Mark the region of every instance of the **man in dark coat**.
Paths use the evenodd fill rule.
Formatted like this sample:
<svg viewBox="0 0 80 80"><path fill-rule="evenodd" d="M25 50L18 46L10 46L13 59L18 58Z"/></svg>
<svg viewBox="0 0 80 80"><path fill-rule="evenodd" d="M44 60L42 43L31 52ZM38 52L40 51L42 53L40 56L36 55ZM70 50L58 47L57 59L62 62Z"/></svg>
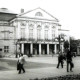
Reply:
<svg viewBox="0 0 80 80"><path fill-rule="evenodd" d="M59 52L58 61L57 67L58 69L61 62L61 66L63 69L63 58L64 60L63 55L61 52L62 51Z"/></svg>
<svg viewBox="0 0 80 80"><path fill-rule="evenodd" d="M69 72L69 64L70 66L70 70L72 73L72 55L70 50L69 49L66 56L67 62L67 72Z"/></svg>

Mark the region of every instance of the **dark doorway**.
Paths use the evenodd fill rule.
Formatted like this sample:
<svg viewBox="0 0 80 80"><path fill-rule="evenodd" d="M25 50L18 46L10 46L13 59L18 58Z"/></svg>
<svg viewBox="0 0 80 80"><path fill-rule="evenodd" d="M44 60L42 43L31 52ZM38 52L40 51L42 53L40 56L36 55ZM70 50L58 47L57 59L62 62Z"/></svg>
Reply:
<svg viewBox="0 0 80 80"><path fill-rule="evenodd" d="M33 44L33 55L39 55L39 44Z"/></svg>
<svg viewBox="0 0 80 80"><path fill-rule="evenodd" d="M49 46L49 50L50 54L54 54L54 44L50 44Z"/></svg>
<svg viewBox="0 0 80 80"><path fill-rule="evenodd" d="M28 44L24 44L24 53L25 55L29 55L30 53L30 44L26 43Z"/></svg>
<svg viewBox="0 0 80 80"><path fill-rule="evenodd" d="M43 55L47 54L47 44L42 44L41 47L41 54Z"/></svg>

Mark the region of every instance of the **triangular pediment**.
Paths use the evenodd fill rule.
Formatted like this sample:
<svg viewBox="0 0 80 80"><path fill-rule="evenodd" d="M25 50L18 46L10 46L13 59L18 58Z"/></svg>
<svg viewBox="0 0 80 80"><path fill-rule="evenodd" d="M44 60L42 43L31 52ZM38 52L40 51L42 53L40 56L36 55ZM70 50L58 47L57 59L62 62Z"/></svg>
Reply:
<svg viewBox="0 0 80 80"><path fill-rule="evenodd" d="M58 19L57 19L50 14L44 10L40 8L36 8L36 9L28 11L29 12L22 13L17 16L20 17L18 16L22 17L35 18L40 19L47 20L45 19L50 20L57 21L58 23Z"/></svg>

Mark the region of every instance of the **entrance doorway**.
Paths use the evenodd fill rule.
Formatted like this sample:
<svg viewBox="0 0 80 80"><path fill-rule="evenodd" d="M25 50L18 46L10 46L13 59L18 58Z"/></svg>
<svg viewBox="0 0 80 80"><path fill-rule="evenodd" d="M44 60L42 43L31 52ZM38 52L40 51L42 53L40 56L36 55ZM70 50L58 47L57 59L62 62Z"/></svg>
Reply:
<svg viewBox="0 0 80 80"><path fill-rule="evenodd" d="M33 55L39 55L39 44L33 44Z"/></svg>
<svg viewBox="0 0 80 80"><path fill-rule="evenodd" d="M43 55L47 54L47 44L42 44L41 47L41 54Z"/></svg>
<svg viewBox="0 0 80 80"><path fill-rule="evenodd" d="M25 55L29 55L30 53L30 44L26 43L28 44L24 44L24 53Z"/></svg>

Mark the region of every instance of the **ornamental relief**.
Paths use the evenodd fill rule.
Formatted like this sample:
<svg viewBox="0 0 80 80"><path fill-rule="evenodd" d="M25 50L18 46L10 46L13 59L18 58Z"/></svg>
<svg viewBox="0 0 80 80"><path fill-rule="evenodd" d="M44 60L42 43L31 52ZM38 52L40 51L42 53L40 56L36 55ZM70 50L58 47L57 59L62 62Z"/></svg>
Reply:
<svg viewBox="0 0 80 80"><path fill-rule="evenodd" d="M47 26L44 26L44 29L47 30L49 29L49 26L45 25Z"/></svg>
<svg viewBox="0 0 80 80"><path fill-rule="evenodd" d="M34 27L34 25L32 24L28 24L29 29L33 29Z"/></svg>
<svg viewBox="0 0 80 80"><path fill-rule="evenodd" d="M20 24L22 26L26 26L26 21L21 21Z"/></svg>
<svg viewBox="0 0 80 80"><path fill-rule="evenodd" d="M52 29L55 29L57 27L53 26L52 25Z"/></svg>
<svg viewBox="0 0 80 80"><path fill-rule="evenodd" d="M37 29L41 29L41 25L37 25Z"/></svg>
<svg viewBox="0 0 80 80"><path fill-rule="evenodd" d="M36 24L37 28L41 28L42 24L42 22L37 22Z"/></svg>

